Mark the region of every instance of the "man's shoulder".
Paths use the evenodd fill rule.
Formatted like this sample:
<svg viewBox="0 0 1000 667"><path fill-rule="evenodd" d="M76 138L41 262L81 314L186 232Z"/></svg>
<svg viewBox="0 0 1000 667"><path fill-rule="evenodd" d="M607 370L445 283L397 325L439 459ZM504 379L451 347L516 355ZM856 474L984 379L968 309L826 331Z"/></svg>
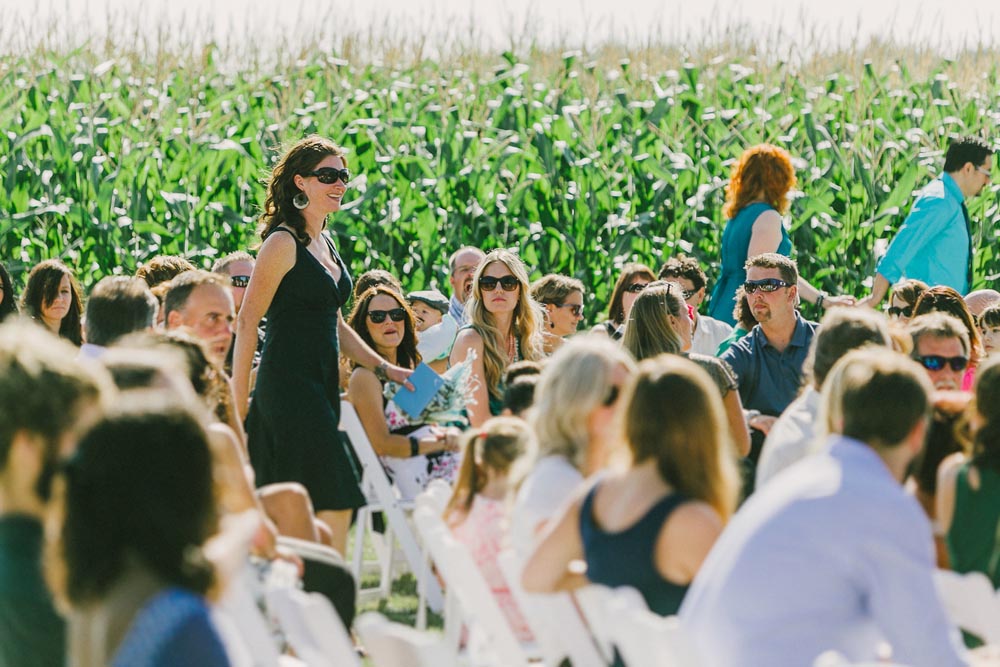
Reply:
<svg viewBox="0 0 1000 667"><path fill-rule="evenodd" d="M727 336L731 333L733 329L729 324L705 315L701 315L699 318L699 327L703 326L705 331L712 336Z"/></svg>
<svg viewBox="0 0 1000 667"><path fill-rule="evenodd" d="M911 215L915 213L921 214L941 208L954 209L961 209L961 198L957 198L950 192L944 176L934 179L921 189L911 211Z"/></svg>

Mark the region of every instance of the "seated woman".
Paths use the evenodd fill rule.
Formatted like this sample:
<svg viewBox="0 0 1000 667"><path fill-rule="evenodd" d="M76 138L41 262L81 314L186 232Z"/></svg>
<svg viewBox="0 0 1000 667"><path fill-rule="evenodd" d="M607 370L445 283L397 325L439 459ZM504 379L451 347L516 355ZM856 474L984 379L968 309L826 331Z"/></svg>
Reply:
<svg viewBox="0 0 1000 667"><path fill-rule="evenodd" d="M34 319L54 333L78 346L82 345L82 302L79 285L70 269L59 260L45 260L34 266L29 274L28 281L22 296L21 311Z"/></svg>
<svg viewBox="0 0 1000 667"><path fill-rule="evenodd" d="M692 323L679 284L657 281L647 286L635 301L622 345L639 361L663 354L682 355L701 366L709 375L717 386L724 405L730 434L740 456L747 456L750 450L750 439L743 413L736 377L727 363L715 357L688 352L691 346Z"/></svg>
<svg viewBox="0 0 1000 667"><path fill-rule="evenodd" d="M521 557L526 556L544 526L570 498L584 478L606 467L611 453L619 441L616 426L621 406L618 400L620 390L634 371L635 363L621 347L600 335L589 335L570 340L550 358L539 377L534 394L534 406L529 418L535 431L537 446L529 466L530 471L519 486L511 517L511 544Z"/></svg>
<svg viewBox="0 0 1000 667"><path fill-rule="evenodd" d="M421 492L431 480L441 478L452 484L457 471L458 457L457 429L447 430L412 422L392 401L385 398L383 384L372 370L358 366L351 373L348 385L348 398L353 405L375 451L379 455L404 499L411 499ZM391 364L411 370L422 361L417 348L414 317L406 299L392 288L378 284L360 295L347 322L370 347Z"/></svg>
<svg viewBox="0 0 1000 667"><path fill-rule="evenodd" d="M921 295L929 288L927 284L917 279L905 279L893 285L888 307L886 311L891 320L905 327L914 316L914 306Z"/></svg>
<svg viewBox="0 0 1000 667"><path fill-rule="evenodd" d="M545 355L550 355L563 344L566 337L576 332L578 326L583 317L584 293L583 284L577 279L557 274L548 274L534 282L531 287L531 297L544 308L545 324L543 334Z"/></svg>
<svg viewBox="0 0 1000 667"><path fill-rule="evenodd" d="M211 618L206 597L216 583L215 571L201 548L217 528L217 512L213 490L212 459L208 437L196 416L163 392L149 392L121 398L117 409L100 420L82 439L77 451L65 466L65 517L59 550L65 562L66 596L72 608L69 630L69 654L80 665L149 666L197 665L222 667L231 664Z"/></svg>
<svg viewBox="0 0 1000 667"><path fill-rule="evenodd" d="M735 458L728 444L722 405L715 387L708 375L690 360L666 354L640 363L635 378L623 389L621 401L624 405L624 436L632 459L626 468L609 473L579 492L577 497L552 524L524 566L522 582L528 592L570 590L589 582L612 586L632 586L642 594L651 610L663 616L677 613L689 585L735 507L739 484ZM586 576L572 572L569 566L577 560L586 560Z"/></svg>
<svg viewBox="0 0 1000 667"><path fill-rule="evenodd" d="M449 359L452 366L465 361L470 353L475 353L472 369L473 400L467 409L470 426L479 427L490 417L501 414L504 391L502 380L506 369L510 364L523 359L536 360L543 356L540 315L530 297L527 270L519 257L506 249L496 249L487 254L478 266L474 275L472 292L466 306L466 314L470 325L459 330Z"/></svg>
<svg viewBox="0 0 1000 667"><path fill-rule="evenodd" d="M629 263L623 267L613 289L609 305L608 320L593 327L591 331L595 333L606 334L613 340L620 340L624 333L624 328L630 314L631 308L638 294L644 289L647 284L656 280L656 274L646 265L635 263Z"/></svg>

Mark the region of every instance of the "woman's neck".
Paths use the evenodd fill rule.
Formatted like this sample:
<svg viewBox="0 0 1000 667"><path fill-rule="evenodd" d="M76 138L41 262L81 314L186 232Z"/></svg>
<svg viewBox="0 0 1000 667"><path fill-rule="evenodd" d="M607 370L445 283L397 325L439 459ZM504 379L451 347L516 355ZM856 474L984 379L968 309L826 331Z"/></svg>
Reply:
<svg viewBox="0 0 1000 667"><path fill-rule="evenodd" d="M397 353L398 347L380 347L382 346L374 346L377 353L383 358L393 365L397 365Z"/></svg>
<svg viewBox="0 0 1000 667"><path fill-rule="evenodd" d="M53 320L42 315L40 319L49 330L55 334L59 334L61 326L62 319L57 319Z"/></svg>
<svg viewBox="0 0 1000 667"><path fill-rule="evenodd" d="M509 490L508 477L506 474L495 473L491 470L487 470L488 480L478 494L483 496L492 500L501 501L506 498Z"/></svg>
<svg viewBox="0 0 1000 667"><path fill-rule="evenodd" d="M326 216L321 216L317 214L311 214L304 210L302 212L302 216L305 222L305 233L314 241L316 241L325 227Z"/></svg>
<svg viewBox="0 0 1000 667"><path fill-rule="evenodd" d="M513 312L507 313L493 314L494 323L497 329L500 334L504 339L513 333Z"/></svg>

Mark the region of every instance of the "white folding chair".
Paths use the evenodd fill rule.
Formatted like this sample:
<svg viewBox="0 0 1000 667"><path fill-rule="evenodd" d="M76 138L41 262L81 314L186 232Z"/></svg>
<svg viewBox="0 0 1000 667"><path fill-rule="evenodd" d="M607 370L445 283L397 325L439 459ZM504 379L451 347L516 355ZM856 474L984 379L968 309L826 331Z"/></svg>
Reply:
<svg viewBox="0 0 1000 667"><path fill-rule="evenodd" d="M498 556L499 564L515 599L536 639L544 663L549 667L557 667L567 658L574 667L606 667L607 663L599 652L592 636L569 593L535 594L526 592L519 583L523 566L513 550L506 550Z"/></svg>
<svg viewBox="0 0 1000 667"><path fill-rule="evenodd" d="M377 612L367 612L357 619L355 627L368 654L375 667L452 667L454 663L453 658L439 636L397 623L393 623Z"/></svg>
<svg viewBox="0 0 1000 667"><path fill-rule="evenodd" d="M352 404L342 399L340 429L346 433L362 466L363 471L362 488L369 501L368 505L359 509L355 529L351 569L356 579L359 602L371 597L371 592L361 588L363 564L363 544L366 531L374 537L371 527L372 513L380 511L384 513L387 523L385 538L381 545L377 544L381 540L375 539L380 563L380 582L377 592L378 597L386 598L390 595L392 566L394 550L393 539L397 541L412 572L418 577L425 568L419 545L406 513L412 511L413 503L402 501L389 480ZM436 581L431 578L426 583L427 602L432 608L440 609L442 605L441 591Z"/></svg>
<svg viewBox="0 0 1000 667"><path fill-rule="evenodd" d="M267 591L266 596L269 611L274 615L295 653L310 667L362 667L349 634L331 604L324 596L291 588L275 588Z"/></svg>
<svg viewBox="0 0 1000 667"><path fill-rule="evenodd" d="M519 641L469 552L455 540L439 514L424 506L417 509L414 516L418 530L425 543L440 576L444 578L448 595L455 598L461 611L461 619L455 619L450 612L446 617L446 628L459 626L463 620L469 629L469 657L473 665L484 664L500 667L528 667L529 661Z"/></svg>
<svg viewBox="0 0 1000 667"><path fill-rule="evenodd" d="M935 582L946 611L957 626L978 636L988 644L996 645L1000 643L1000 594L995 590L989 578L981 572L972 572L964 574L946 570L936 570L935 575Z"/></svg>
<svg viewBox="0 0 1000 667"><path fill-rule="evenodd" d="M609 623L610 638L628 667L697 667L704 664L690 639L684 634L680 619L676 616L663 617L649 610L642 596L635 588L623 587L612 590L606 617Z"/></svg>
<svg viewBox="0 0 1000 667"><path fill-rule="evenodd" d="M609 609L613 595L612 589L602 585L590 584L572 592L573 598L593 638L599 652L606 658L606 662L610 663L614 653L613 643L614 639L611 630L612 619L609 615Z"/></svg>

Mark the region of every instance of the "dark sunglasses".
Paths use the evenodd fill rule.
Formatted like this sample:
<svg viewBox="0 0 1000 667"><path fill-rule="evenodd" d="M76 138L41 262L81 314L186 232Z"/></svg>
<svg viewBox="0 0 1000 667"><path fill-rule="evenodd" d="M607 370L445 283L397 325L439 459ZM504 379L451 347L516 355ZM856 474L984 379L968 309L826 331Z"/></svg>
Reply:
<svg viewBox="0 0 1000 667"><path fill-rule="evenodd" d="M579 317L582 313L583 306L575 304L567 304L552 304L559 308L568 308L571 312L574 317Z"/></svg>
<svg viewBox="0 0 1000 667"><path fill-rule="evenodd" d="M620 386L614 385L610 388L608 393L602 402L602 406L609 407L616 403L619 397L620 393Z"/></svg>
<svg viewBox="0 0 1000 667"><path fill-rule="evenodd" d="M505 292L511 292L516 290L520 284L518 280L515 276L509 275L500 278L489 276L482 276L479 281L479 285L483 291L494 291L499 284Z"/></svg>
<svg viewBox="0 0 1000 667"><path fill-rule="evenodd" d="M766 293L772 293L783 287L790 287L791 283L775 278L757 280L746 280L743 286L746 294L752 294L759 290Z"/></svg>
<svg viewBox="0 0 1000 667"><path fill-rule="evenodd" d="M347 169L338 169L330 167L324 167L303 175L309 177L316 177L322 184L333 184L340 180L346 185L351 180L351 172Z"/></svg>
<svg viewBox="0 0 1000 667"><path fill-rule="evenodd" d="M251 276L247 275L234 275L230 277L232 286L236 287L243 288L247 287Z"/></svg>
<svg viewBox="0 0 1000 667"><path fill-rule="evenodd" d="M384 322L387 316L394 322L400 322L404 320L406 316L406 311L400 307L389 310L369 310L367 314L373 323L380 324Z"/></svg>
<svg viewBox="0 0 1000 667"><path fill-rule="evenodd" d="M681 290L682 295L685 300L690 299L695 293L696 295L697 290L685 290Z"/></svg>
<svg viewBox="0 0 1000 667"><path fill-rule="evenodd" d="M927 369L933 371L938 371L943 369L946 364L950 366L953 371L958 372L964 370L968 364L968 360L965 356L945 357L936 355L918 356L918 361Z"/></svg>
<svg viewBox="0 0 1000 667"><path fill-rule="evenodd" d="M634 283L625 288L625 291L635 293L639 293L643 291L646 287L648 283Z"/></svg>
<svg viewBox="0 0 1000 667"><path fill-rule="evenodd" d="M912 316L913 310L913 305L902 308L896 307L891 305L887 310L888 315L892 317L904 317L908 318Z"/></svg>

